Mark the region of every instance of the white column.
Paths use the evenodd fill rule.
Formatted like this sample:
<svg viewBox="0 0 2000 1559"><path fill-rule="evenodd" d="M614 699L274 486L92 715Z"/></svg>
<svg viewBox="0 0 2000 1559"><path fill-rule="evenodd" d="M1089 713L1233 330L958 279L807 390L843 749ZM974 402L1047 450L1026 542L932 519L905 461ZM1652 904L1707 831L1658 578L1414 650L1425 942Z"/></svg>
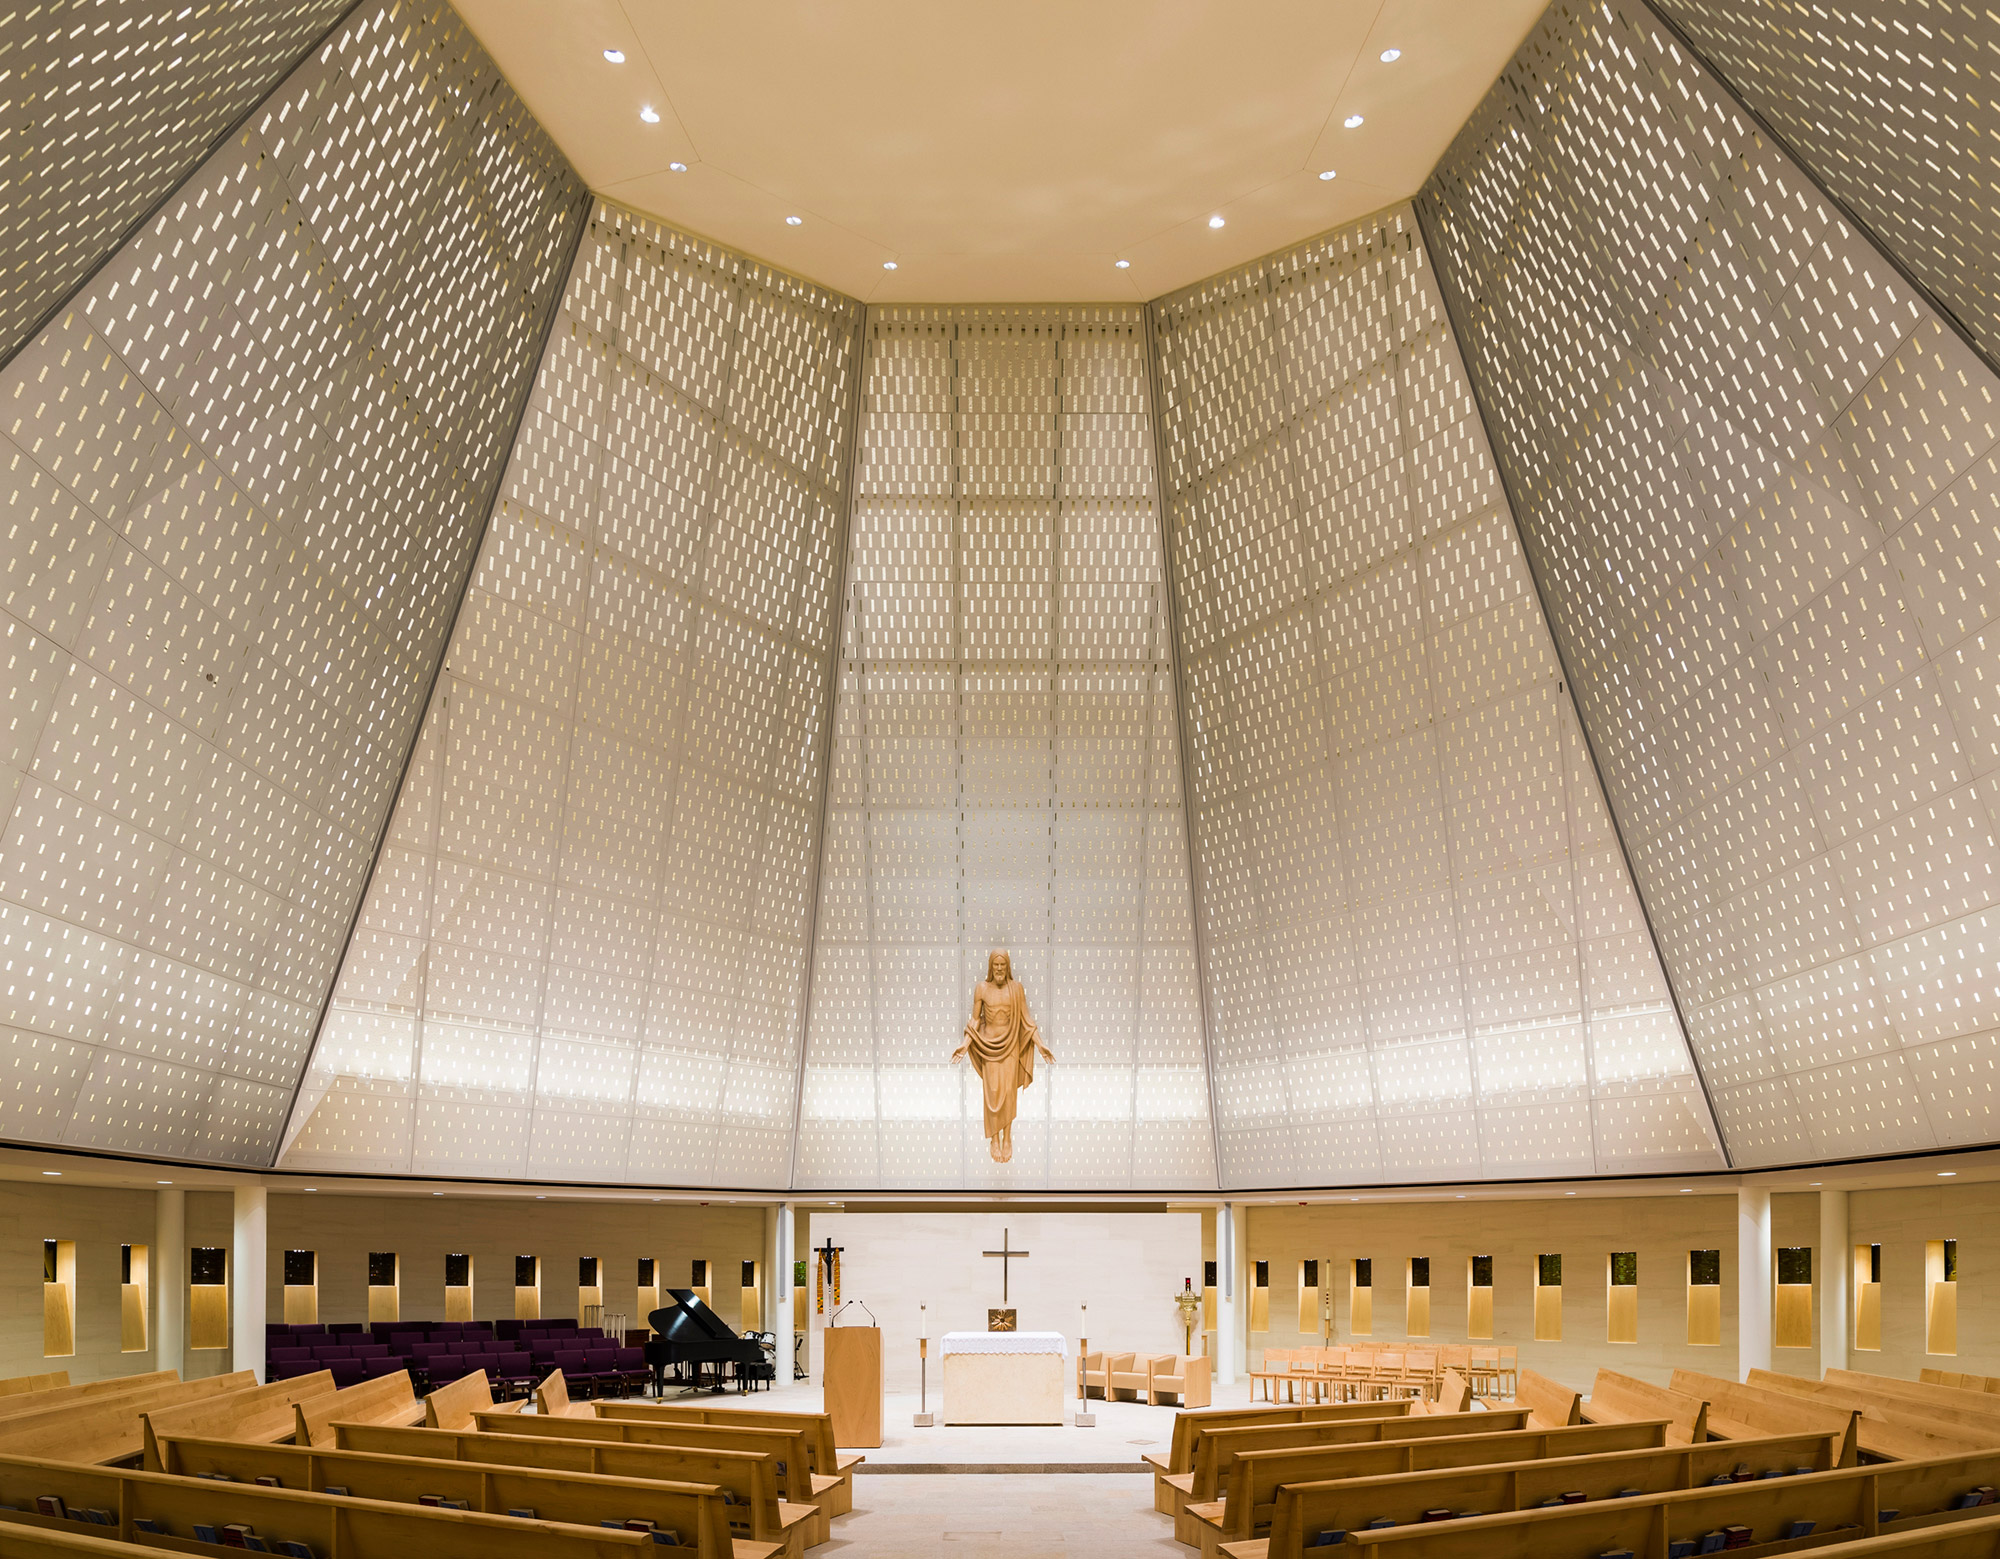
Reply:
<svg viewBox="0 0 2000 1559"><path fill-rule="evenodd" d="M1822 1190L1819 1201L1818 1287L1820 1300L1819 1335L1819 1358L1822 1371L1847 1368L1851 1324L1850 1297L1852 1262L1849 1222L1849 1192Z"/></svg>
<svg viewBox="0 0 2000 1559"><path fill-rule="evenodd" d="M1772 1359L1772 1303L1774 1282L1770 1196L1768 1189L1743 1187L1738 1190L1737 1250L1738 1272L1738 1380L1746 1379L1752 1369L1770 1370Z"/></svg>
<svg viewBox="0 0 2000 1559"><path fill-rule="evenodd" d="M153 1333L155 1368L182 1371L186 1366L187 1246L185 1234L185 1193L178 1187L163 1187L156 1192L156 1220L149 1270L153 1291L154 1317Z"/></svg>
<svg viewBox="0 0 2000 1559"><path fill-rule="evenodd" d="M1235 1203L1218 1204L1216 1216L1217 1308L1217 1377L1220 1385L1235 1384L1239 1349L1237 1339L1238 1271L1236 1227L1237 1211Z"/></svg>
<svg viewBox="0 0 2000 1559"><path fill-rule="evenodd" d="M775 1208L774 1229L774 1280L770 1286L775 1308L770 1327L775 1334L777 1343L775 1364L778 1390L787 1387L793 1382L795 1363L792 1283L795 1214L790 1202L780 1202Z"/></svg>
<svg viewBox="0 0 2000 1559"><path fill-rule="evenodd" d="M231 1265L231 1316L232 1368L252 1371L262 1380L266 1354L265 1337L269 1275L266 1235L266 1191L262 1185L238 1185L234 1192L234 1214Z"/></svg>

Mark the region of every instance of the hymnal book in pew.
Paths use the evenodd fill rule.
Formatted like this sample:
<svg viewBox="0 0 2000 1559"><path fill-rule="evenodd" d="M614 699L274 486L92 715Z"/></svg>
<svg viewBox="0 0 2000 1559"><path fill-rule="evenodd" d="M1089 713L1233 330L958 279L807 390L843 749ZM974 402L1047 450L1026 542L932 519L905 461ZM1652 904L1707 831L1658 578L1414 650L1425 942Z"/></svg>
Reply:
<svg viewBox="0 0 2000 1559"><path fill-rule="evenodd" d="M66 1518L68 1513L61 1497L52 1495L36 1496L35 1506L38 1513L60 1519Z"/></svg>

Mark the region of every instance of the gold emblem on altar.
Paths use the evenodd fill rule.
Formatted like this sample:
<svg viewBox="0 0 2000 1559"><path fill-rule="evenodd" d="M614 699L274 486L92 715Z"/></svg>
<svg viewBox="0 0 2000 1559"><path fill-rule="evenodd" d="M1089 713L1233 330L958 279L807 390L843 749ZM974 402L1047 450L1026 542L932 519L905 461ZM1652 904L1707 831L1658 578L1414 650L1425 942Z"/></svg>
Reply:
<svg viewBox="0 0 2000 1559"><path fill-rule="evenodd" d="M982 1083L985 1131L993 1161L1006 1164L1012 1157L1011 1129L1016 1115L1019 1090L1033 1084L1035 1055L1052 1062L1053 1055L1041 1042L1038 1030L1030 1015L1023 986L1012 977L1010 956L1001 949L990 953L987 978L975 988L972 1017L963 1030L964 1043L952 1054L952 1062L968 1055Z"/></svg>

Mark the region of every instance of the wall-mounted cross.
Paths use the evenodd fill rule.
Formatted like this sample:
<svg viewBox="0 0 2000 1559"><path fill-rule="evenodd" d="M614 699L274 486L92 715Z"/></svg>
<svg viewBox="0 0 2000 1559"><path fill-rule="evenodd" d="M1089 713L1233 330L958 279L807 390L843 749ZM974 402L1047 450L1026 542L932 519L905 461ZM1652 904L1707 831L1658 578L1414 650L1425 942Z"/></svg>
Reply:
<svg viewBox="0 0 2000 1559"><path fill-rule="evenodd" d="M1008 1282L1011 1259L1025 1258L1031 1253L1025 1250L1015 1251L1009 1248L1009 1230L1003 1227L1003 1247L999 1250L987 1250L980 1253L985 1257L997 1257L1003 1261L1003 1303L1008 1299Z"/></svg>

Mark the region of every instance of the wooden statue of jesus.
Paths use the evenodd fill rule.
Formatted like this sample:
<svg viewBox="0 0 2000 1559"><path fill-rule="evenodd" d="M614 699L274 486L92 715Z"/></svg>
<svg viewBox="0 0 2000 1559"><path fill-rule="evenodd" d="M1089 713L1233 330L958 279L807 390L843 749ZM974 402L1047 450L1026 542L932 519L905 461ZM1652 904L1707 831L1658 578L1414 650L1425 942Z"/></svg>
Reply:
<svg viewBox="0 0 2000 1559"><path fill-rule="evenodd" d="M975 990L972 1017L963 1030L964 1043L951 1056L953 1063L968 1054L982 1081L985 1131L994 1162L1009 1163L1012 1155L1011 1128L1016 1114L1019 1090L1032 1084L1036 1053L1053 1062L1053 1055L1041 1042L1037 1027L1030 1016L1023 986L1011 976L1011 960L1005 951L995 950L989 955L988 976Z"/></svg>

